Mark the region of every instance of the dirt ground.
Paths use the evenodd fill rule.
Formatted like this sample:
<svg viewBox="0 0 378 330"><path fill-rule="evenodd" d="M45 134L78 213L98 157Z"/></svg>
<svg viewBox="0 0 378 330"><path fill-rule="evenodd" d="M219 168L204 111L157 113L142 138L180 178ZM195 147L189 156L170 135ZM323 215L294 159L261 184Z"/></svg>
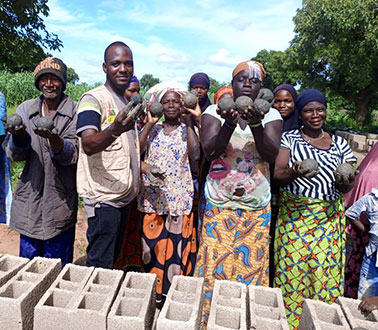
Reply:
<svg viewBox="0 0 378 330"><path fill-rule="evenodd" d="M74 262L82 264L83 259L85 259L87 243L86 235L87 225L87 220L83 206L78 209L78 220L76 226L76 230L74 252ZM6 226L5 224L0 224L0 255L6 254L17 255L19 254L19 233Z"/></svg>

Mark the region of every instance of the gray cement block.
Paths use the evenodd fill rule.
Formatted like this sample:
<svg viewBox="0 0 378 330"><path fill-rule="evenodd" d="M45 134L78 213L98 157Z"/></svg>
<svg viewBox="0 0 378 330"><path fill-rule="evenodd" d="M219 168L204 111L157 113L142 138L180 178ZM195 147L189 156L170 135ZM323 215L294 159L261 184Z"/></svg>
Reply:
<svg viewBox="0 0 378 330"><path fill-rule="evenodd" d="M87 267L70 264L67 264L53 283L50 288L43 296L36 306L34 313L34 330L64 330L75 329L75 327L71 321L71 314L73 310L73 303L75 300L83 290L95 268L93 267Z"/></svg>
<svg viewBox="0 0 378 330"><path fill-rule="evenodd" d="M108 316L108 330L151 330L153 326L154 318L156 310L156 274L128 272L110 312Z"/></svg>
<svg viewBox="0 0 378 330"><path fill-rule="evenodd" d="M71 315L71 322L75 325L75 329L80 329L103 330L107 328L107 317L124 275L123 271L96 268L84 288L81 294L77 297L73 303L73 311Z"/></svg>
<svg viewBox="0 0 378 330"><path fill-rule="evenodd" d="M203 278L199 278L184 276L174 276L164 306L161 311L157 320L156 330L199 330L201 325L202 309L201 299L203 291Z"/></svg>
<svg viewBox="0 0 378 330"><path fill-rule="evenodd" d="M339 297L336 301L340 306L351 328L351 329L355 329L359 328L367 330L378 330L378 311L374 311L366 317L358 310L358 306L361 302L361 300L357 300L343 297Z"/></svg>
<svg viewBox="0 0 378 330"><path fill-rule="evenodd" d="M8 254L5 255L0 257L0 287L2 286L11 278L23 267L30 261L29 259L15 256Z"/></svg>
<svg viewBox="0 0 378 330"><path fill-rule="evenodd" d="M31 261L16 275L3 286L0 290L0 316L2 329L16 330L32 330L33 326L34 308L43 295L58 275L61 269L61 264L60 259L51 259L36 257Z"/></svg>
<svg viewBox="0 0 378 330"><path fill-rule="evenodd" d="M326 303L317 300L305 299L302 312L299 328L299 330L309 330L307 329L316 330L349 330L350 328L348 323L342 312L342 311L339 305L335 304L330 305Z"/></svg>
<svg viewBox="0 0 378 330"><path fill-rule="evenodd" d="M234 329L247 330L249 321L247 318L249 313L247 306L247 289L246 285L238 282L215 280L212 300L207 328L209 330Z"/></svg>
<svg viewBox="0 0 378 330"><path fill-rule="evenodd" d="M289 330L287 319L283 302L281 289L277 288L272 288L260 286L248 286L249 300L249 312L250 320L249 329L258 330Z"/></svg>

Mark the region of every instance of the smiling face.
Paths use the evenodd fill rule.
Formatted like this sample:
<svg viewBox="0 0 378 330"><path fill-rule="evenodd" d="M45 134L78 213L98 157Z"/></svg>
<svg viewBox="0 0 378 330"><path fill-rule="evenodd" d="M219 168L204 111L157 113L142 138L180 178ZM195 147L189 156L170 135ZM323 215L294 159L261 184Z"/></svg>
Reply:
<svg viewBox="0 0 378 330"><path fill-rule="evenodd" d="M131 51L128 47L122 46L124 45L115 44L108 49L106 54L105 61L103 64L103 70L106 74L106 85L114 90L117 94L124 95L125 90L129 85L131 79L133 75L133 59Z"/></svg>
<svg viewBox="0 0 378 330"><path fill-rule="evenodd" d="M180 117L180 113L182 104L181 103L181 99L180 95L176 92L172 91L167 91L164 95L161 100L161 104L163 105L163 112L165 116L166 119L176 119Z"/></svg>
<svg viewBox="0 0 378 330"><path fill-rule="evenodd" d="M233 92L234 98L235 99L242 95L248 96L254 100L257 96L261 86L261 82L258 78L254 77L251 76L251 71L249 70L242 70L233 78L232 83Z"/></svg>
<svg viewBox="0 0 378 330"><path fill-rule="evenodd" d="M304 127L310 130L316 131L321 129L326 119L327 113L325 105L319 102L310 102L304 106L301 112L301 117Z"/></svg>
<svg viewBox="0 0 378 330"><path fill-rule="evenodd" d="M291 115L293 113L295 105L293 98L290 92L284 89L281 89L275 93L274 98L273 107L279 111L282 117L287 117Z"/></svg>
<svg viewBox="0 0 378 330"><path fill-rule="evenodd" d="M38 81L39 90L42 91L44 98L49 99L54 99L59 98L61 97L63 85L61 80L56 76L55 75L50 73L46 73L41 76Z"/></svg>

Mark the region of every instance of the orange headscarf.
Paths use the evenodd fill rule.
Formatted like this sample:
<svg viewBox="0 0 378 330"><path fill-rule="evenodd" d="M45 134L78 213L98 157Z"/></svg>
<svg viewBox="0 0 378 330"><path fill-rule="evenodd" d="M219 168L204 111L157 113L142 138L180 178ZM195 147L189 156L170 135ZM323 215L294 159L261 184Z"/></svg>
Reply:
<svg viewBox="0 0 378 330"><path fill-rule="evenodd" d="M262 64L259 62L252 60L247 60L249 61L245 61L238 64L233 71L232 76L233 78L240 72L244 70L250 70L252 77L258 78L262 83L265 77L266 77L266 73L264 68Z"/></svg>
<svg viewBox="0 0 378 330"><path fill-rule="evenodd" d="M226 86L221 88L215 93L213 101L214 104L218 104L219 101L222 96L226 94L231 94L229 95L233 96L233 91L231 86Z"/></svg>

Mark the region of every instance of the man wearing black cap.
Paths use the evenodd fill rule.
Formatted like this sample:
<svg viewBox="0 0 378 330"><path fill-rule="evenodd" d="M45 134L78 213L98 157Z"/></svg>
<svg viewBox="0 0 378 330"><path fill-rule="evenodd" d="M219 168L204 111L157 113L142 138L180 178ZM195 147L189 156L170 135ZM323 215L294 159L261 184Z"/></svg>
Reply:
<svg viewBox="0 0 378 330"><path fill-rule="evenodd" d="M8 123L7 127L8 135L3 145L10 159L16 161L26 161L25 166L15 192L11 210L10 226L20 233L20 256L30 258L37 256L53 258L61 258L63 267L66 263L72 262L78 199L76 188L76 165L78 154L78 140L76 134L76 117L75 102L68 96L63 93L66 87L66 66L60 59L48 57L37 65L34 71L35 87L43 93L38 98L25 101L17 108L16 112L22 119L22 124L15 126ZM47 121L51 119L55 128L40 126L42 116Z"/></svg>

